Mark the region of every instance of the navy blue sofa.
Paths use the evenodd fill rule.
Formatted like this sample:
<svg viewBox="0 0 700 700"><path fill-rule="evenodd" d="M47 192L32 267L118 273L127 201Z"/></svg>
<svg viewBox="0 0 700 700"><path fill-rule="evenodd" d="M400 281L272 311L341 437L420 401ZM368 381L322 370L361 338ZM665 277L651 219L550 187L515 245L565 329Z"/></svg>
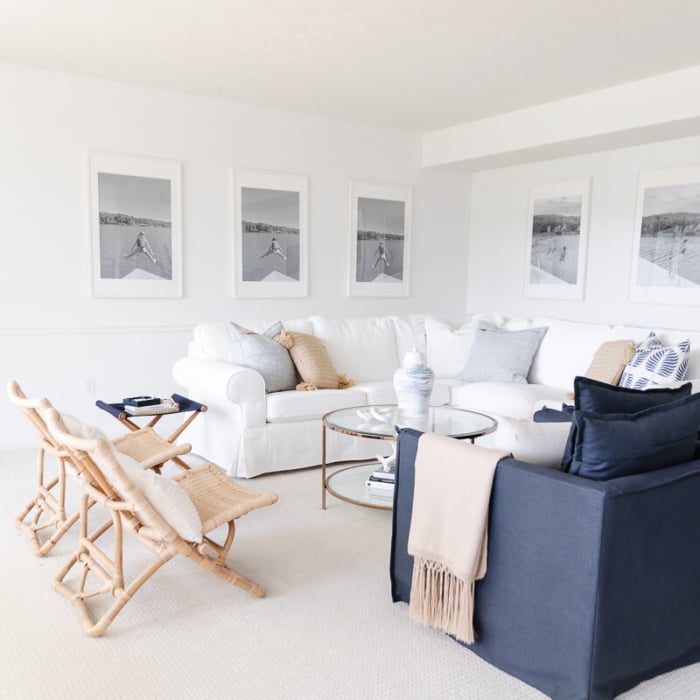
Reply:
<svg viewBox="0 0 700 700"><path fill-rule="evenodd" d="M476 587L475 627L477 639L469 648L485 660L557 700L608 699L660 673L700 661L700 460L656 471L605 481L594 481L509 458L500 461L496 471L490 510L487 575ZM407 429L399 433L390 571L393 601L409 601L413 560L407 551L413 497L415 456L420 433Z"/></svg>

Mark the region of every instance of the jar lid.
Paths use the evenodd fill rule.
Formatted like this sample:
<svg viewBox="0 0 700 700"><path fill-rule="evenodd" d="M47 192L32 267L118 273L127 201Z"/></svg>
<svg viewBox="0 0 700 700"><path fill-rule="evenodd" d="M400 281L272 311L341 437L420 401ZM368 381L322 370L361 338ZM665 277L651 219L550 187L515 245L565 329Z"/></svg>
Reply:
<svg viewBox="0 0 700 700"><path fill-rule="evenodd" d="M424 364L424 358L422 353L415 348L405 354L402 364L404 366L411 366L419 364Z"/></svg>

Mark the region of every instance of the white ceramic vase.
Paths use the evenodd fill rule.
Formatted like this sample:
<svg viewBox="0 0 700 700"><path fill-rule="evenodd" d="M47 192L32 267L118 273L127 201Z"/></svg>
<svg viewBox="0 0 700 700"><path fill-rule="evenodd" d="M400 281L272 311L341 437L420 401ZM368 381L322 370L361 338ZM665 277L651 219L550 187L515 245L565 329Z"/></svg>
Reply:
<svg viewBox="0 0 700 700"><path fill-rule="evenodd" d="M404 417L412 417L421 418L427 416L429 407L430 397L434 382L434 373L425 363L423 355L414 348L411 352L406 353L401 365L394 373L393 381L397 399L399 414Z"/></svg>

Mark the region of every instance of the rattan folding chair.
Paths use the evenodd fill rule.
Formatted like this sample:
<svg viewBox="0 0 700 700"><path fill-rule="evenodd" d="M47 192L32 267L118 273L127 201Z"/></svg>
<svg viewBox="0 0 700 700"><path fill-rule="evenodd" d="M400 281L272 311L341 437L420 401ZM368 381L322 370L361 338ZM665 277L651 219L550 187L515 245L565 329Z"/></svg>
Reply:
<svg viewBox="0 0 700 700"><path fill-rule="evenodd" d="M91 636L101 636L121 610L147 580L163 565L178 554L182 554L204 569L257 597L265 596L265 589L226 566L226 559L235 535L235 520L255 509L276 503L278 495L271 493L254 493L237 485L210 463L180 473L171 478L188 493L201 521L203 540L199 543L185 540L171 526L124 471L110 445L104 439L88 440L70 435L58 412L50 408L46 412L47 424L53 437L85 475L80 514L80 538L76 551L54 580L54 587L74 604L82 620L84 631ZM123 562L123 535L125 531L143 544L155 554L155 559L128 584L125 580ZM88 523L91 503L99 503L109 514L109 520L90 531ZM113 598L111 606L97 618L92 617L87 600L101 596ZM223 544L217 543L207 535L223 524L228 528ZM78 570L77 581L69 585L66 580L74 569ZM109 537L108 543L100 540L106 533ZM167 477L153 476L159 480Z"/></svg>
<svg viewBox="0 0 700 700"><path fill-rule="evenodd" d="M72 465L65 451L55 441L47 427L40 411L40 399L28 399L16 381L10 380L7 387L9 400L20 409L36 429L39 436L39 445L37 455L37 479L34 494L23 510L15 519L15 524L28 535L34 552L38 556L46 555L79 518L79 509L68 515L65 508L66 486L66 474L72 471L77 475L80 465ZM116 449L136 459L145 468L159 469L163 464L172 458L189 452L192 447L188 444L173 445L162 438L152 428L144 428L138 431L121 436L112 441ZM56 463L54 476L47 476L46 454L52 455ZM44 530L51 533L48 537L42 537Z"/></svg>

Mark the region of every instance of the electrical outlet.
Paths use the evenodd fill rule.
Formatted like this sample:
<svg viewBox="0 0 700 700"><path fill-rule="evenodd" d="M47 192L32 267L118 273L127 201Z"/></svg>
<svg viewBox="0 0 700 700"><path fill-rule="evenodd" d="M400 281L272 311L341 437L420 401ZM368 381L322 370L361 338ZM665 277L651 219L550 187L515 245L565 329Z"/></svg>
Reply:
<svg viewBox="0 0 700 700"><path fill-rule="evenodd" d="M94 396L96 392L95 387L95 378L85 378L83 381L83 392L82 392L84 396Z"/></svg>

